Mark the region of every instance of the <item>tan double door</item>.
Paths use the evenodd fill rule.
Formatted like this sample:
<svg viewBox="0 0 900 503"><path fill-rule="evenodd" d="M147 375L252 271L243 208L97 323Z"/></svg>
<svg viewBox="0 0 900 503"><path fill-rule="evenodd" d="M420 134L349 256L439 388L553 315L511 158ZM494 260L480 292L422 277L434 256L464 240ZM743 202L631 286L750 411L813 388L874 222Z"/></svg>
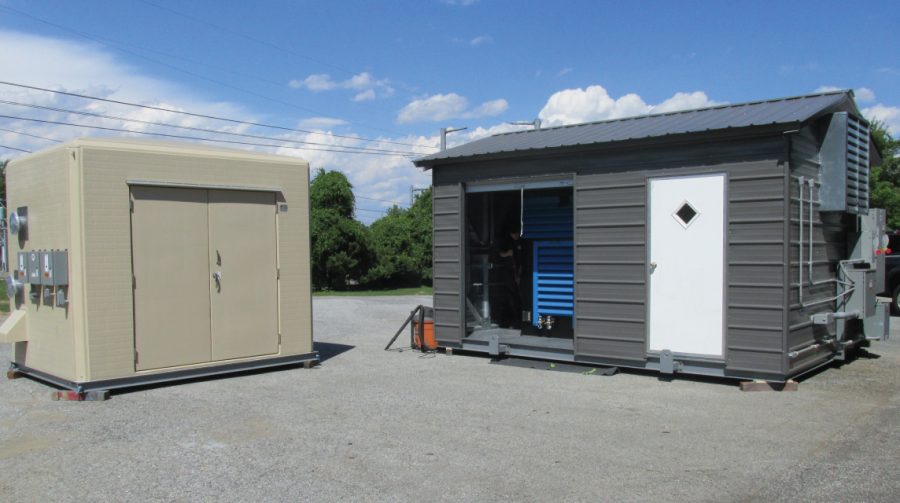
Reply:
<svg viewBox="0 0 900 503"><path fill-rule="evenodd" d="M278 353L278 310L276 208L275 194L271 192L179 188L134 185L131 189L132 207L132 254L134 278L135 369L146 370Z"/></svg>

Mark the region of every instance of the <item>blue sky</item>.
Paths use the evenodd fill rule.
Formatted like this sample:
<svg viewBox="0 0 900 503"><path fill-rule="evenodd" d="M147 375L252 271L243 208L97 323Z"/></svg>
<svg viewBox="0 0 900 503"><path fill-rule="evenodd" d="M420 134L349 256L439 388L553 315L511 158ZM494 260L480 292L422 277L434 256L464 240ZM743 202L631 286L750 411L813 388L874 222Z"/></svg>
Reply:
<svg viewBox="0 0 900 503"><path fill-rule="evenodd" d="M463 1L367 2L102 0L68 1L0 0L0 80L318 132L296 133L229 124L0 86L0 99L222 131L328 144L423 153L434 152L440 126L468 126L468 130L451 136L451 144L514 128L506 123L540 117L550 125L809 93L834 87L856 89L860 107L900 136L900 5L896 2L563 2ZM408 202L409 185L428 185L430 176L412 167L408 157L316 151L296 145L279 153L304 156L316 167L346 171L361 198L359 218L369 222L391 201ZM0 114L135 130L186 133L144 124L0 105ZM63 140L89 135L118 133L0 118L0 128ZM47 148L49 141L0 130L0 145L28 150ZM19 156L17 151L0 149L0 156ZM330 132L361 139L336 138Z"/></svg>

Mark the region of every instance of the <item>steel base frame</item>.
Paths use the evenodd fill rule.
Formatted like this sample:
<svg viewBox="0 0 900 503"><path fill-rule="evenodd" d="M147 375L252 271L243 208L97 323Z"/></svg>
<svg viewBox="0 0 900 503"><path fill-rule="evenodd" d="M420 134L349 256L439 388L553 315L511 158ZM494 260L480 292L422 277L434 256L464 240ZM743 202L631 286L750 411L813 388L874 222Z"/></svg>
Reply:
<svg viewBox="0 0 900 503"><path fill-rule="evenodd" d="M659 356L651 356L644 360L626 360L580 356L567 352L556 350L501 344L496 349L484 342L468 342L463 338L460 350L493 355L513 356L552 361L612 366L629 369L659 372L663 376L682 374L739 380L762 380L781 383L834 362L834 355L807 368L798 369L790 376L726 369L725 364L719 361L692 359L677 355L678 369L672 374L665 372L661 368Z"/></svg>
<svg viewBox="0 0 900 503"><path fill-rule="evenodd" d="M23 375L54 386L80 394L105 391L207 377L224 375L247 371L303 364L307 368L320 361L318 352L311 352L302 354L250 361L220 364L206 367L139 375L122 378L83 382L75 382L60 378L42 371L11 363L10 372Z"/></svg>

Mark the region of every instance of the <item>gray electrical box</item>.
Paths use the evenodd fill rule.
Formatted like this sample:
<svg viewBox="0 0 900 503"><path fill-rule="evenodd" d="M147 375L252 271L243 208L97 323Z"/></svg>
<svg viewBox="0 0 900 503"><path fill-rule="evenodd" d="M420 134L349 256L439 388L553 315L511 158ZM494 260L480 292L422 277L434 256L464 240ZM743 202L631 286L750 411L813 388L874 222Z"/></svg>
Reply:
<svg viewBox="0 0 900 503"><path fill-rule="evenodd" d="M885 258L883 250L888 246L887 237L885 233L886 217L885 210L872 208L867 215L861 215L857 217L857 232L854 239L848 233L848 254L851 259L860 259L870 263L870 269L883 272L875 275L875 283L874 287L877 293L883 291L885 287L884 282Z"/></svg>
<svg viewBox="0 0 900 503"><path fill-rule="evenodd" d="M17 280L23 284L28 282L28 256L27 252L18 252L17 260L16 275Z"/></svg>
<svg viewBox="0 0 900 503"><path fill-rule="evenodd" d="M41 284L47 286L59 286L68 284L67 251L63 250L49 250L40 252L41 277Z"/></svg>
<svg viewBox="0 0 900 503"><path fill-rule="evenodd" d="M28 282L33 285L41 285L41 275L40 258L41 252L34 250L27 252Z"/></svg>

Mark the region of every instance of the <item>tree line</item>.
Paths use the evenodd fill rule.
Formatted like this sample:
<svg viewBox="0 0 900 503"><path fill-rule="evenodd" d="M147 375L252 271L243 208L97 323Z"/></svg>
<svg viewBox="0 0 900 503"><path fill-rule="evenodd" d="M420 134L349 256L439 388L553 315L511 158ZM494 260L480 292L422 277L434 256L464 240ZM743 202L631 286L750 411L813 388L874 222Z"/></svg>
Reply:
<svg viewBox="0 0 900 503"><path fill-rule="evenodd" d="M343 173L318 169L310 185L311 265L313 287L318 290L345 290L351 288L394 288L430 284L432 279L432 251L431 188L419 193L410 208L391 207L384 216L367 227L354 218L355 200L350 182Z"/></svg>

